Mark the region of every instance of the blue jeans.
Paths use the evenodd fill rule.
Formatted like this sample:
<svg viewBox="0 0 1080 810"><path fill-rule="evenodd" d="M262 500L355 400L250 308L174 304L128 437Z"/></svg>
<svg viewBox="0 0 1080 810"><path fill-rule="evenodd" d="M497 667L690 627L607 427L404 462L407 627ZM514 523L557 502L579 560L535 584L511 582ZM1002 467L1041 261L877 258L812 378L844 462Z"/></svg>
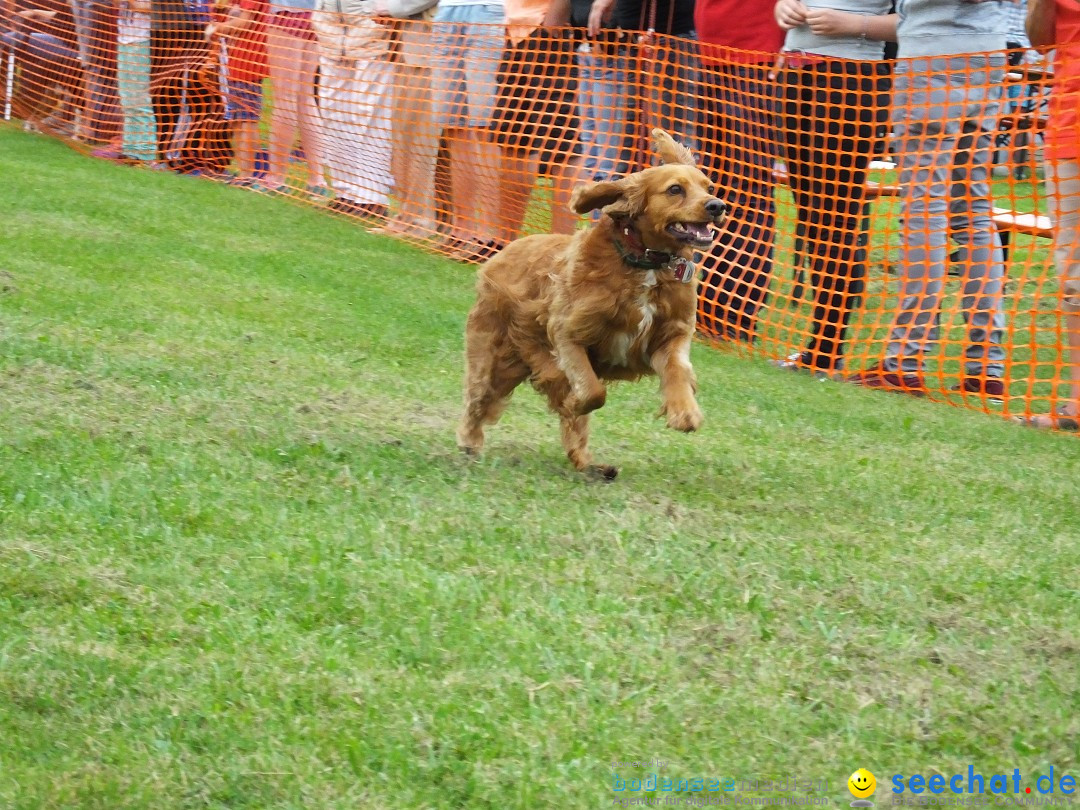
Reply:
<svg viewBox="0 0 1080 810"><path fill-rule="evenodd" d="M628 112L631 103L624 60L610 59L592 54L588 42L579 48L576 57L579 73L578 101L580 112L580 138L584 152L583 166L591 180L600 181L627 173L631 155L626 136Z"/></svg>
<svg viewBox="0 0 1080 810"><path fill-rule="evenodd" d="M577 54L579 73L579 102L584 152L584 166L596 181L624 174L636 167L637 161L650 162L645 156L635 154L635 135L645 128L662 127L690 149L695 148L697 61L696 33L690 32L680 37L661 37L655 47L656 61L646 59L641 54L641 46L634 44L615 47L598 45L595 51L589 43L580 47ZM635 80L639 75L646 86L644 94L635 93ZM656 66L662 67L661 73L651 73Z"/></svg>
<svg viewBox="0 0 1080 810"><path fill-rule="evenodd" d="M433 117L440 127L480 128L488 126L493 116L497 94L497 74L505 42L505 12L502 5L481 3L460 6L442 6L433 19L432 64Z"/></svg>

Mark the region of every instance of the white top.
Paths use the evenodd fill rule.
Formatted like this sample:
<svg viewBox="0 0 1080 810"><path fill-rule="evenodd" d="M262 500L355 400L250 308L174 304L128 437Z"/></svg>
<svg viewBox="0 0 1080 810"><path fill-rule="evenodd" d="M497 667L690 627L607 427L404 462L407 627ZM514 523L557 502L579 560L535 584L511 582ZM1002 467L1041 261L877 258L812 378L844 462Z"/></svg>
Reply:
<svg viewBox="0 0 1080 810"><path fill-rule="evenodd" d="M130 4L125 0L121 0L119 7L120 11L117 22L117 44L132 44L150 39L150 13L131 11Z"/></svg>

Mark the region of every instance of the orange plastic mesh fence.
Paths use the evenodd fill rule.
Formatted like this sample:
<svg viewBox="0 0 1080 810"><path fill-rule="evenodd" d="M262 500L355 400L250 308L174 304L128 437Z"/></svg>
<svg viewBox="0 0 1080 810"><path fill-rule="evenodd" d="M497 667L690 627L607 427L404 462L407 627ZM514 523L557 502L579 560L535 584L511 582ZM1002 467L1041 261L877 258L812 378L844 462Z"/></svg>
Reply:
<svg viewBox="0 0 1080 810"><path fill-rule="evenodd" d="M569 231L589 224L566 207L573 185L635 170L652 162L646 132L659 125L691 147L731 207L731 216L711 250L699 256L701 332L796 366L998 414L1031 416L1076 407L1080 373L1070 361L1070 340L1079 356L1079 268L1076 86L1055 86L1051 65L1030 52L1015 55L947 57L945 63L835 60L796 53L779 63L766 54L702 52L692 40L609 31L594 39L577 30L352 17L327 11L271 13L263 0L241 0L171 16L141 0L123 0L117 5L75 0L0 0L7 3L0 73L4 113L102 156L190 173L326 207L465 261L481 260L520 234ZM1072 128L1057 126L1051 103L1074 110ZM1062 148L1046 149L1048 135Z"/></svg>

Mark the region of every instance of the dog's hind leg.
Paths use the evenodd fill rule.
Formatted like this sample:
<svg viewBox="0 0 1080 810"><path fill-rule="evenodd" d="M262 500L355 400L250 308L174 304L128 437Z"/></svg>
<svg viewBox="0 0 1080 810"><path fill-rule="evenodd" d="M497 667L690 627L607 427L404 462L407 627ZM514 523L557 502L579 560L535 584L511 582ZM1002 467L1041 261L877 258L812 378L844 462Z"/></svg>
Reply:
<svg viewBox="0 0 1080 810"><path fill-rule="evenodd" d="M482 449L484 441L483 425L495 424L505 409L513 390L529 375L529 370L517 355L504 333L469 329L467 334L464 412L457 431L458 448L469 454L478 454Z"/></svg>

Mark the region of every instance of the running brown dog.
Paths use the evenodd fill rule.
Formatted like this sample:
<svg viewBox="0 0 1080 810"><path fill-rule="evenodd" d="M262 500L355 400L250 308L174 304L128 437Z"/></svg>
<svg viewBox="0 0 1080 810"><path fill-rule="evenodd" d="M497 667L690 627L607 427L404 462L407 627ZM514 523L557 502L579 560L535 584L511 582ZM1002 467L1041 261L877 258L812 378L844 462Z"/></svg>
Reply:
<svg viewBox="0 0 1080 810"><path fill-rule="evenodd" d="M654 147L663 164L615 180L582 185L573 190L570 207L580 215L601 208L604 215L595 225L574 235L533 235L514 241L479 269L476 303L467 318L465 408L457 433L458 447L473 455L483 448L484 426L496 423L516 386L528 379L560 417L562 443L571 462L578 469L610 480L618 474L615 467L593 464L588 447L588 415L606 403L605 381L635 380L645 375L659 375L663 402L661 410L671 428L689 432L701 427L703 416L695 398L696 380L689 358L697 300L693 250L709 247L726 215L727 205L713 194L711 181L696 167L693 155L661 129L652 130Z"/></svg>

